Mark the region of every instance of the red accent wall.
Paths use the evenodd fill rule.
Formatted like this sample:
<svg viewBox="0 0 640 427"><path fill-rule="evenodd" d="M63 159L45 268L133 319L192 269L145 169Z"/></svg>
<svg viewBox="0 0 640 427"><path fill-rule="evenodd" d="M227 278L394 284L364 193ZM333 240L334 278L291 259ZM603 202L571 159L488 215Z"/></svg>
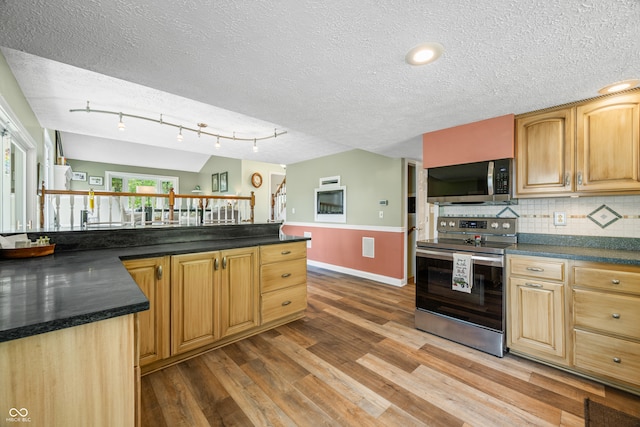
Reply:
<svg viewBox="0 0 640 427"><path fill-rule="evenodd" d="M307 258L310 260L351 269L398 279L404 279L405 264L404 257L405 245L403 232L370 231L366 230L290 225L284 224L283 232L289 235L303 236L305 232L312 232L312 247L307 250ZM362 257L362 240L363 236L375 239L374 244L374 258Z"/></svg>
<svg viewBox="0 0 640 427"><path fill-rule="evenodd" d="M508 158L514 158L514 113L498 117L423 134L423 167L426 168Z"/></svg>

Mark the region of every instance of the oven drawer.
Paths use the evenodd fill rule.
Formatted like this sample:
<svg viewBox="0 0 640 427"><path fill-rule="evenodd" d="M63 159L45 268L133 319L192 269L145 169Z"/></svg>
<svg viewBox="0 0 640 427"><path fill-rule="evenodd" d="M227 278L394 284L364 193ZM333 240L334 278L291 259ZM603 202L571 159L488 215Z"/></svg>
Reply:
<svg viewBox="0 0 640 427"><path fill-rule="evenodd" d="M564 281L566 273L566 262L559 260L555 260L547 258L537 257L530 257L514 256L512 255L508 257L509 261L509 275L515 275L550 280Z"/></svg>

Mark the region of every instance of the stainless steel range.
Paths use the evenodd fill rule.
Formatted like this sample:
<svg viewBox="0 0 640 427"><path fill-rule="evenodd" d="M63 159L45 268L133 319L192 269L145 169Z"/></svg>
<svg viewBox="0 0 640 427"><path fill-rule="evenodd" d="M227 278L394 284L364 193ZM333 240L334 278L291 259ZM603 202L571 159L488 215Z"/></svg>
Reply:
<svg viewBox="0 0 640 427"><path fill-rule="evenodd" d="M417 328L500 357L505 354L505 319L504 282L505 248L517 242L516 229L517 223L515 218L480 217L441 217L438 221L438 239L417 242L416 257L416 300L415 323Z"/></svg>

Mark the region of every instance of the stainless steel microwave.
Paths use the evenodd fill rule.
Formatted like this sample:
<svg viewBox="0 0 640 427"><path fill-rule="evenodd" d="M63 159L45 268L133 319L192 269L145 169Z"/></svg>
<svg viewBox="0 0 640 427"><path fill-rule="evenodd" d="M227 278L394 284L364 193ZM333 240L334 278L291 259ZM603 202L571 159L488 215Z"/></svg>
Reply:
<svg viewBox="0 0 640 427"><path fill-rule="evenodd" d="M501 160L487 161L431 168L427 169L427 199L428 203L449 204L479 203L488 204L508 204L512 202L512 181L513 159L502 159Z"/></svg>

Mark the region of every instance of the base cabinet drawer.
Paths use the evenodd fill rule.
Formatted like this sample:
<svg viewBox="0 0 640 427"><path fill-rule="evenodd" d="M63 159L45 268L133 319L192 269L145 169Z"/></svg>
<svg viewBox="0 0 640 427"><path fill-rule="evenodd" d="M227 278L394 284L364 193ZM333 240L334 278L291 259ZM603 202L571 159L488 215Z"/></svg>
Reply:
<svg viewBox="0 0 640 427"><path fill-rule="evenodd" d="M288 287L306 282L306 276L307 270L306 257L298 259L269 264L261 266L262 292L268 292Z"/></svg>
<svg viewBox="0 0 640 427"><path fill-rule="evenodd" d="M529 257L511 256L509 266L509 274L513 275L529 277L540 279L563 281L565 280L566 270L566 262L559 260L557 261L546 258L535 259L538 257Z"/></svg>
<svg viewBox="0 0 640 427"><path fill-rule="evenodd" d="M575 366L588 372L616 379L640 387L640 343L615 338L575 329Z"/></svg>
<svg viewBox="0 0 640 427"><path fill-rule="evenodd" d="M584 290L574 289L574 298L575 326L592 329L627 337L635 339L640 339L640 297L625 295L607 294L600 292L595 292Z"/></svg>
<svg viewBox="0 0 640 427"><path fill-rule="evenodd" d="M306 282L302 284L275 291L266 293L262 295L262 322L265 323L305 310L307 305L307 289Z"/></svg>

